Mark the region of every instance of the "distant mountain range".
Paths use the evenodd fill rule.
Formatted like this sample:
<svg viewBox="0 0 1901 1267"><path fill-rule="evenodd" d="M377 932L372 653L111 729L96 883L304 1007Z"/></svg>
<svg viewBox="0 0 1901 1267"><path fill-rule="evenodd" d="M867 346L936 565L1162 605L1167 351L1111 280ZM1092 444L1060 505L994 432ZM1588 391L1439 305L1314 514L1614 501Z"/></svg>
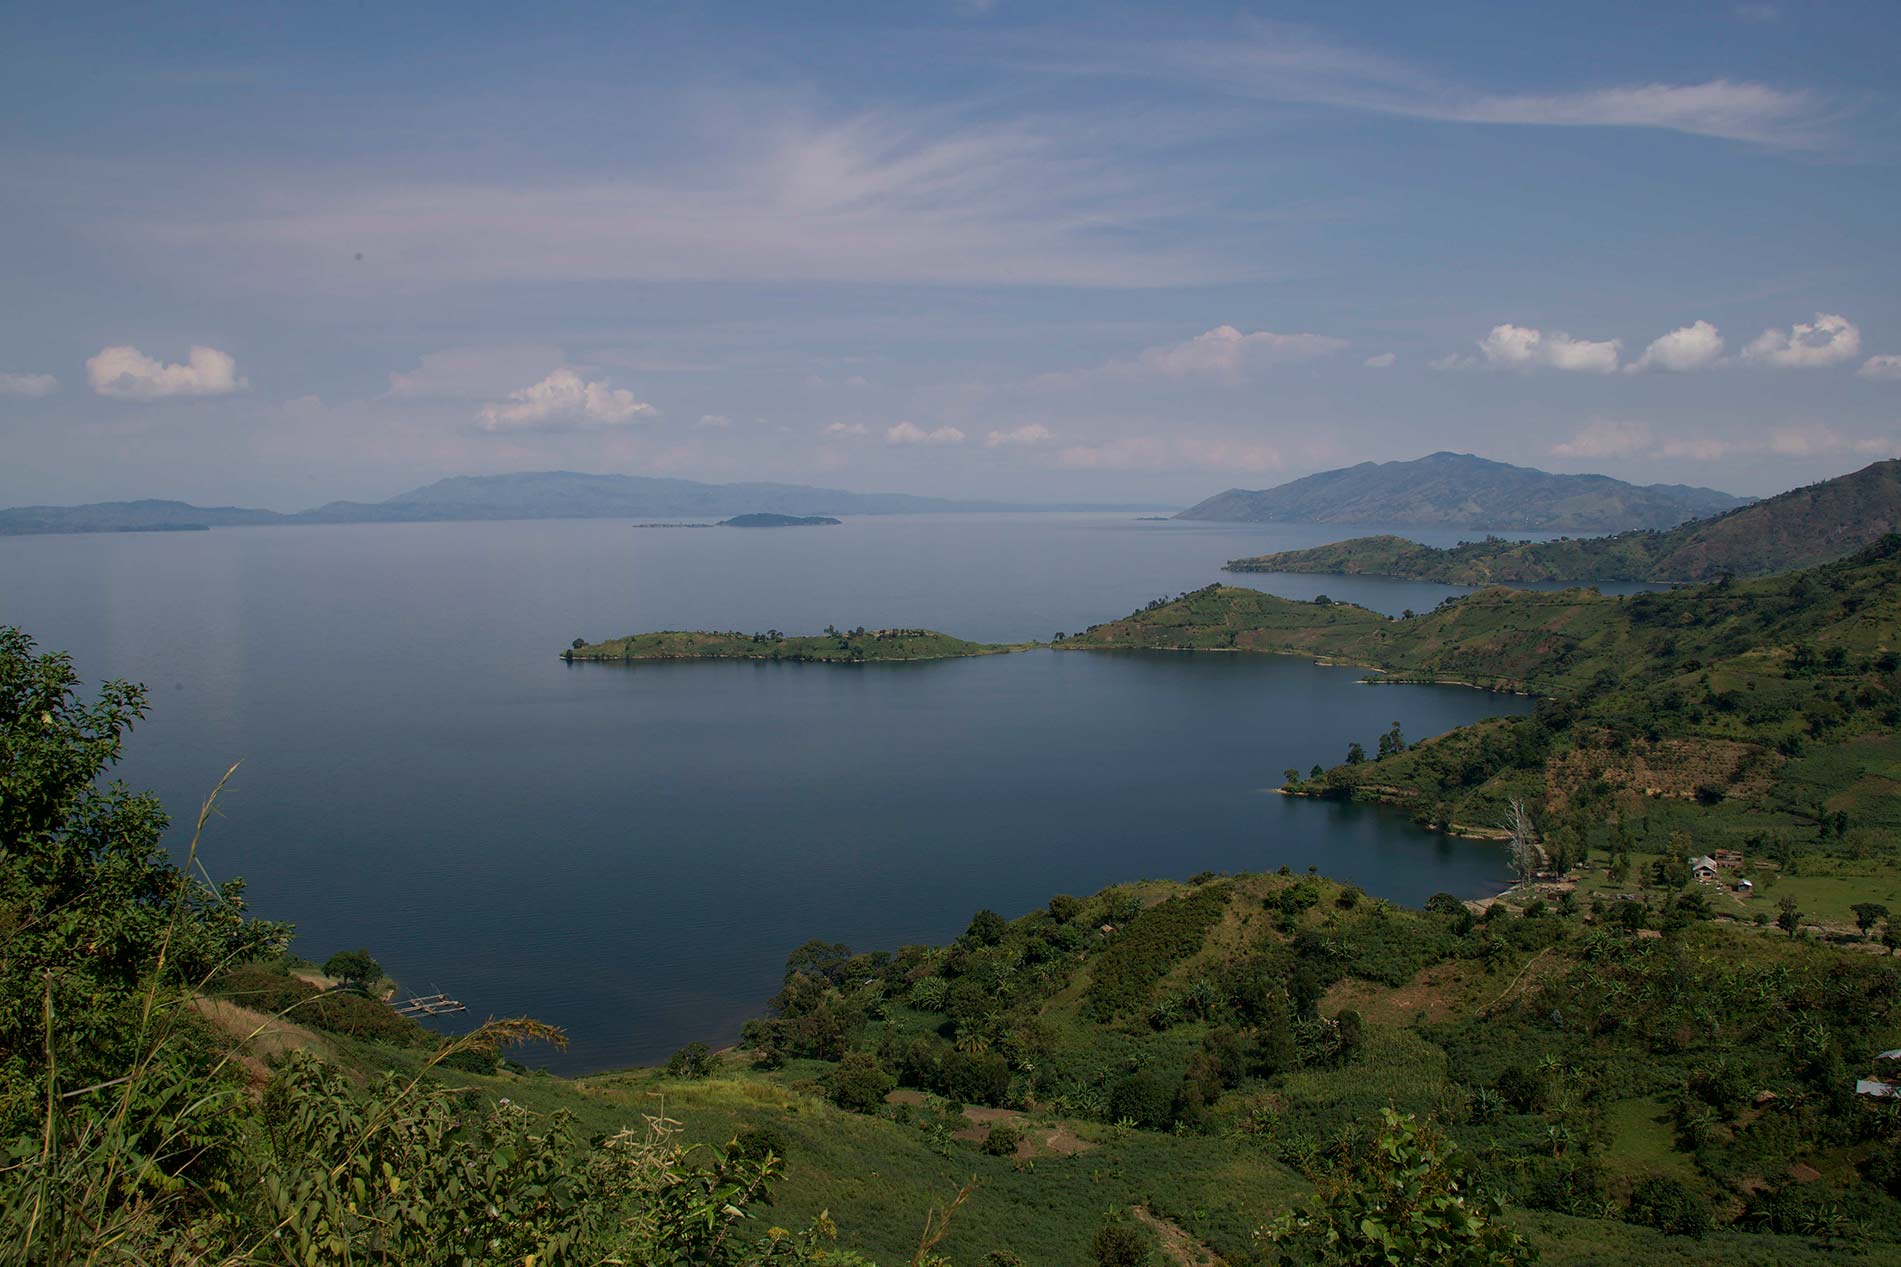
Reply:
<svg viewBox="0 0 1901 1267"><path fill-rule="evenodd" d="M638 517L711 517L763 513L800 516L1066 510L1077 509L1128 510L1147 506L1060 505L958 500L897 494L866 493L775 483L710 484L681 479L560 472L536 472L506 475L450 477L375 503L340 501L292 514L230 506L202 507L178 501L146 500L96 503L74 506L31 506L0 510L0 534L184 531L236 526Z"/></svg>
<svg viewBox="0 0 1901 1267"><path fill-rule="evenodd" d="M1377 575L1469 585L1549 581L1694 581L1785 572L1839 559L1901 530L1901 460L1886 460L1852 473L1781 494L1717 516L1664 530L1527 543L1493 539L1438 550L1392 535L1363 537L1314 548L1233 560L1226 567L1232 571Z"/></svg>
<svg viewBox="0 0 1901 1267"><path fill-rule="evenodd" d="M1438 452L1413 461L1369 462L1312 475L1262 491L1230 489L1180 513L1176 518L1208 521L1330 523L1526 532L1603 533L1664 528L1731 510L1752 500L1711 489L1680 485L1635 485L1600 475L1560 475L1453 452Z"/></svg>

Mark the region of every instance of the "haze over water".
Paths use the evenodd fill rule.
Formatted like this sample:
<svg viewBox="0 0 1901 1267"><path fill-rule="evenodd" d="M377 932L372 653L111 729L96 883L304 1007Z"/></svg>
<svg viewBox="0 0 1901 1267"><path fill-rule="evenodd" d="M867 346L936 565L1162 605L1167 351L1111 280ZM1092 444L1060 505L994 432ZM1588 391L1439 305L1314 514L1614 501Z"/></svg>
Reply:
<svg viewBox="0 0 1901 1267"><path fill-rule="evenodd" d="M1496 847L1437 837L1382 809L1292 801L1272 794L1284 768L1330 764L1398 719L1412 739L1528 705L1526 700L1449 687L1367 687L1358 672L1277 656L1031 653L914 665L846 667L726 663L566 666L557 654L569 641L663 628L931 627L982 641L1044 639L1220 579L1304 599L1320 592L1387 611L1430 608L1453 588L1365 579L1221 574L1226 558L1352 536L1345 528L1135 522L1129 514L891 516L822 529L666 531L611 520L221 530L202 533L0 538L0 619L73 656L89 682L118 675L147 683L152 703L119 771L132 788L154 788L183 825L228 764L244 760L201 851L213 876L243 875L254 912L296 922L302 954L366 945L410 991L449 991L479 1016L528 1014L569 1028L574 1046L549 1065L569 1072L655 1059L692 1040L731 1041L743 1017L761 1014L789 949L812 936L869 949L953 938L984 905L1012 917L1065 893L1146 877L1307 866L1402 902L1487 892L1506 879Z"/></svg>

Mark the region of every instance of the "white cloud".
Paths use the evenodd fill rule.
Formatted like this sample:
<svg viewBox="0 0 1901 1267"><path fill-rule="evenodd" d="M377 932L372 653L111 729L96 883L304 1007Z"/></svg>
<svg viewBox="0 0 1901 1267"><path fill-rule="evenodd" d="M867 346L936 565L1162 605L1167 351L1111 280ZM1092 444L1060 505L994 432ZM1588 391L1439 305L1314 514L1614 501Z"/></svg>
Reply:
<svg viewBox="0 0 1901 1267"><path fill-rule="evenodd" d="M1649 425L1639 421L1609 420L1593 420L1587 424L1570 440L1554 445L1550 452L1557 457L1594 459L1629 456L1649 450L1653 444Z"/></svg>
<svg viewBox="0 0 1901 1267"><path fill-rule="evenodd" d="M658 414L654 406L638 401L630 391L610 387L605 381L588 381L572 368L561 367L531 386L510 393L508 402L486 404L476 415L482 429L494 432L521 430L551 430L625 425Z"/></svg>
<svg viewBox="0 0 1901 1267"><path fill-rule="evenodd" d="M1395 365L1397 360L1396 354L1391 351L1370 356L1363 362L1366 368L1382 369L1389 368Z"/></svg>
<svg viewBox="0 0 1901 1267"><path fill-rule="evenodd" d="M1010 446L1035 446L1047 443L1053 439L1053 433L1045 426L1039 423L1030 423L1008 431L1000 430L991 430L984 441L985 447L992 448Z"/></svg>
<svg viewBox="0 0 1901 1267"><path fill-rule="evenodd" d="M1858 376L1876 380L1901 380L1901 355L1889 354L1870 356L1857 371Z"/></svg>
<svg viewBox="0 0 1901 1267"><path fill-rule="evenodd" d="M1663 441L1655 450L1656 455L1665 458L1677 458L1701 461L1713 461L1730 454L1736 447L1731 442L1709 437L1689 437Z"/></svg>
<svg viewBox="0 0 1901 1267"><path fill-rule="evenodd" d="M1780 368L1817 368L1837 365L1854 359L1860 352L1860 331L1844 317L1835 314L1817 313L1812 323L1797 323L1787 330L1767 329L1744 349L1743 356L1748 360Z"/></svg>
<svg viewBox="0 0 1901 1267"><path fill-rule="evenodd" d="M183 396L206 396L230 394L248 386L247 381L237 375L234 358L218 349L194 345L185 364L164 364L129 346L113 346L105 348L85 362L89 383L97 394L118 399L146 400Z"/></svg>
<svg viewBox="0 0 1901 1267"><path fill-rule="evenodd" d="M1101 379L1123 380L1158 377L1180 380L1203 377L1239 384L1251 371L1306 361L1347 348L1348 340L1312 333L1244 332L1225 323L1182 342L1150 346L1131 360L1114 360L1092 370L1052 372L1034 380L1039 387L1070 388Z"/></svg>
<svg viewBox="0 0 1901 1267"><path fill-rule="evenodd" d="M12 396L38 398L50 395L58 389L58 380L50 374L0 372L0 396Z"/></svg>
<svg viewBox="0 0 1901 1267"><path fill-rule="evenodd" d="M1699 370L1715 365L1723 356L1724 342L1715 325L1700 319L1690 325L1676 329L1652 341L1638 360L1625 368L1632 372L1654 369L1681 372Z"/></svg>
<svg viewBox="0 0 1901 1267"><path fill-rule="evenodd" d="M828 437L861 437L869 434L869 430L864 424L835 421L822 428L821 434Z"/></svg>
<svg viewBox="0 0 1901 1267"><path fill-rule="evenodd" d="M730 427L731 423L729 418L723 415L711 414L703 414L695 425L700 428L707 429L725 429Z"/></svg>
<svg viewBox="0 0 1901 1267"><path fill-rule="evenodd" d="M1562 332L1546 333L1534 328L1522 327L1507 323L1495 326L1478 344L1485 362L1493 367L1519 369L1542 367L1568 371L1608 373L1617 370L1621 341L1615 339L1604 341L1580 340Z"/></svg>
<svg viewBox="0 0 1901 1267"><path fill-rule="evenodd" d="M1137 365L1173 379L1204 374L1231 380L1239 378L1250 368L1301 362L1332 353L1349 346L1345 339L1310 333L1283 334L1266 330L1244 334L1234 326L1223 324L1182 343L1152 347L1141 352Z"/></svg>
<svg viewBox="0 0 1901 1267"><path fill-rule="evenodd" d="M963 443L967 436L962 430L954 426L944 426L928 430L907 421L902 421L886 430L886 442L893 445L953 445Z"/></svg>

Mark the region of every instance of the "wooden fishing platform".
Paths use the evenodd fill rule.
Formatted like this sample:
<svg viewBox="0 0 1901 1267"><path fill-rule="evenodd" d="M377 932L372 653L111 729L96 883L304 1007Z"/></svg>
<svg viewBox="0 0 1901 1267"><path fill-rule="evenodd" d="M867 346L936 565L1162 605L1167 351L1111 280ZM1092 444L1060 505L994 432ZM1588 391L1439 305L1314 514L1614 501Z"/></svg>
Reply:
<svg viewBox="0 0 1901 1267"><path fill-rule="evenodd" d="M439 993L411 998L393 1006L397 1014L410 1017L433 1016L466 1011L464 1003Z"/></svg>

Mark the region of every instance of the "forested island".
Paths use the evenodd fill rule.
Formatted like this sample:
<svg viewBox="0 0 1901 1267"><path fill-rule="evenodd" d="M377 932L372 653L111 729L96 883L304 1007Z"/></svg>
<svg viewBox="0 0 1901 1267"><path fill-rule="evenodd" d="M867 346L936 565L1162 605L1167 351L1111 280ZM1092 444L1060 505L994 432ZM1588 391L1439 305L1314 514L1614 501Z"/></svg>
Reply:
<svg viewBox="0 0 1901 1267"><path fill-rule="evenodd" d="M611 662L738 659L820 663L868 663L931 660L1004 653L1035 644L992 644L973 642L927 629L840 630L829 625L823 633L815 635L789 635L775 629L755 633L704 631L662 631L637 634L596 643L577 638L561 657L570 662Z"/></svg>
<svg viewBox="0 0 1901 1267"><path fill-rule="evenodd" d="M842 521L836 518L825 516L800 516L771 513L750 513L736 516L719 522L718 526L742 528L765 528L831 526L841 525Z"/></svg>

